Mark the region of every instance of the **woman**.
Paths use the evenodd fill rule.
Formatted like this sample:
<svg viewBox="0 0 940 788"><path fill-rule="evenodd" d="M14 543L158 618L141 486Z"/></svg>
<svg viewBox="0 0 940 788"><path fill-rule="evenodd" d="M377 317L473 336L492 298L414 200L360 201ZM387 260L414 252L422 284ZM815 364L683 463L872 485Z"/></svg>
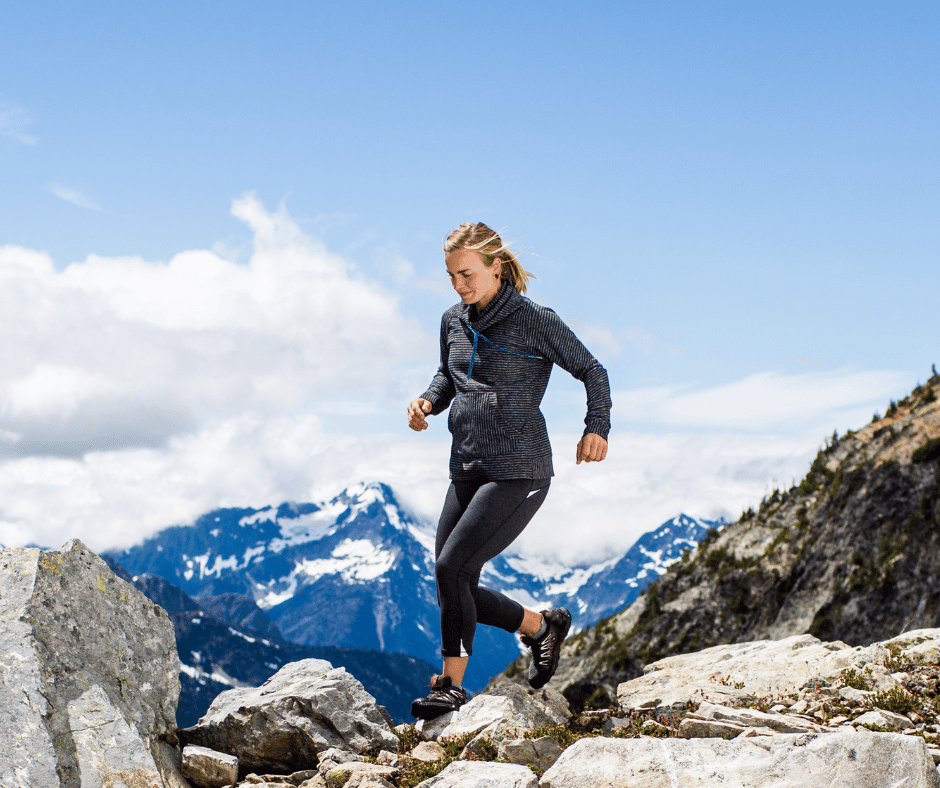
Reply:
<svg viewBox="0 0 940 788"><path fill-rule="evenodd" d="M611 401L606 371L553 311L523 298L529 275L495 232L482 223L462 224L450 234L443 245L448 276L461 301L443 314L440 337L441 366L426 391L408 405L409 426L418 432L427 428L426 415L437 415L451 405L448 424L453 437L450 465L450 485L439 522L436 540L436 579L441 618L443 673L432 678L430 694L412 703L412 716L429 719L459 708L469 699L462 685L477 622L519 633L534 657L526 675L531 686L539 689L553 676L572 617L564 607L535 613L497 592L477 585L483 565L508 547L517 538L546 498L553 470L546 425L539 408L554 363L584 383L587 393L586 428L576 450L576 463L601 461L606 457Z"/></svg>

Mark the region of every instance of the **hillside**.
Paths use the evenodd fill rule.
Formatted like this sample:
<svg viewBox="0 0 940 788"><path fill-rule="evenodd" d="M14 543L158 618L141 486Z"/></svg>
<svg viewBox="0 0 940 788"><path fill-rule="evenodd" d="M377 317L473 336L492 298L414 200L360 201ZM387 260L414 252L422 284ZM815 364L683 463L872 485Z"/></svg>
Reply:
<svg viewBox="0 0 940 788"><path fill-rule="evenodd" d="M749 510L735 523L715 531L650 586L636 602L568 641L554 685L574 704L602 706L613 700L617 684L640 675L645 665L669 655L695 651L714 645L807 634L860 646L892 638L906 630L940 626L940 416L940 378L935 371L930 380L864 428L826 441L802 482L786 491L774 490L755 511ZM496 682L520 681L524 660L516 660Z"/></svg>

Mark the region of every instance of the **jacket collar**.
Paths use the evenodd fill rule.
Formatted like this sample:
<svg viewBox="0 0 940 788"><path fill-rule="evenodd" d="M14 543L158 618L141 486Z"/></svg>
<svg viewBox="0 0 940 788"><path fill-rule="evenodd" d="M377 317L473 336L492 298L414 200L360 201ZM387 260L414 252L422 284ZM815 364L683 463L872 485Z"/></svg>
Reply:
<svg viewBox="0 0 940 788"><path fill-rule="evenodd" d="M472 324L477 331L482 331L495 324L522 306L522 298L508 280L504 280L500 290L489 304L481 311L476 308L475 304L462 305L462 316L465 321Z"/></svg>

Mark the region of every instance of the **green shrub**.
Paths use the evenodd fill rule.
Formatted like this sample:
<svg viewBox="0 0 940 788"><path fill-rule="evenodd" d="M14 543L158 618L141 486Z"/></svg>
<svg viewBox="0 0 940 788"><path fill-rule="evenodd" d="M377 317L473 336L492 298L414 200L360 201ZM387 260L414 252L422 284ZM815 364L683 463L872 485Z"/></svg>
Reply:
<svg viewBox="0 0 940 788"><path fill-rule="evenodd" d="M552 738L563 750L581 738L593 736L595 734L587 733L577 734L564 725L549 725L547 726L539 726L525 731L523 735L525 739L536 739L544 737Z"/></svg>
<svg viewBox="0 0 940 788"><path fill-rule="evenodd" d="M840 676L843 686L853 688L859 690L866 691L870 690L872 686L871 682L853 668L848 668L841 671Z"/></svg>
<svg viewBox="0 0 940 788"><path fill-rule="evenodd" d="M899 714L908 714L916 710L920 705L917 699L909 693L896 687L889 690L880 692L871 697L870 701L875 708L881 709Z"/></svg>
<svg viewBox="0 0 940 788"><path fill-rule="evenodd" d="M940 436L930 439L924 444L915 450L912 455L912 462L916 463L931 461L940 458Z"/></svg>

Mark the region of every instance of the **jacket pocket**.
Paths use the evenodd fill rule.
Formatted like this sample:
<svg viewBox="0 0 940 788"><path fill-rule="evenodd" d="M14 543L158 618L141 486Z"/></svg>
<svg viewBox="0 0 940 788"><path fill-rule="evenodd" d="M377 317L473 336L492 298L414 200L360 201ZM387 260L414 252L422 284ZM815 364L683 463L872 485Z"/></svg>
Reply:
<svg viewBox="0 0 940 788"><path fill-rule="evenodd" d="M453 436L455 453L462 457L491 457L512 453L516 447L515 433L507 429L500 418L497 395L494 391L458 394L451 407L448 420L449 429Z"/></svg>

